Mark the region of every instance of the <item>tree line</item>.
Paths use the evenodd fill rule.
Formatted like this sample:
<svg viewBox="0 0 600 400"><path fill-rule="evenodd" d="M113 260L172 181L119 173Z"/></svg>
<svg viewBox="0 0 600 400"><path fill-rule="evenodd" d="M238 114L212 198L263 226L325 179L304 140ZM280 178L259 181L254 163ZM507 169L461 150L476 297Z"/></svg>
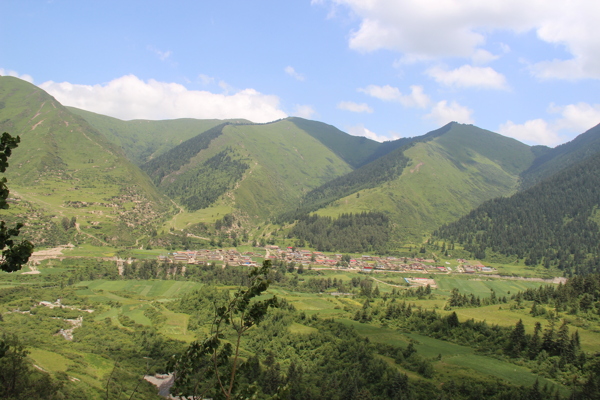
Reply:
<svg viewBox="0 0 600 400"><path fill-rule="evenodd" d="M335 251L351 253L372 252L385 253L390 236L391 229L389 218L382 212L363 212L355 214L351 213L341 215L336 219L315 215L305 215L300 218L290 232L290 236L298 238L307 242L319 251Z"/></svg>
<svg viewBox="0 0 600 400"><path fill-rule="evenodd" d="M143 164L140 168L148 174L156 186L160 186L163 178L168 175L178 170L187 163L202 150L206 149L214 139L221 135L224 127L230 123L226 123L218 125L196 136L185 141L178 146Z"/></svg>

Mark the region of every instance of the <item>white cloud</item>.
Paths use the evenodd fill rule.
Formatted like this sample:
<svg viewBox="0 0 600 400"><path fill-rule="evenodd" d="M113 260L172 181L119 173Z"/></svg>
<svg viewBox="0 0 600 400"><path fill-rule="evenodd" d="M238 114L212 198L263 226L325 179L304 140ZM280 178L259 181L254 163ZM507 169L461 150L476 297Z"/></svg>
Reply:
<svg viewBox="0 0 600 400"><path fill-rule="evenodd" d="M399 89L388 85L384 86L370 85L364 88L359 88L358 91L366 94L373 97L386 101L397 101L402 95Z"/></svg>
<svg viewBox="0 0 600 400"><path fill-rule="evenodd" d="M558 106L551 104L548 109L548 113L559 114L561 116L548 123L545 119L535 119L527 121L522 124L516 124L509 120L505 123L500 125L498 132L504 136L508 136L527 143L554 146L564 142L569 137L573 134L580 134L600 123L600 104L591 105L586 103L578 103L564 106Z"/></svg>
<svg viewBox="0 0 600 400"><path fill-rule="evenodd" d="M453 101L449 103L445 100L443 100L434 105L430 113L424 117L433 121L437 124L441 126L453 121L461 123L470 124L475 123L471 116L474 111Z"/></svg>
<svg viewBox="0 0 600 400"><path fill-rule="evenodd" d="M214 83L215 82L215 78L204 74L199 74L198 77L198 79L202 85L206 86Z"/></svg>
<svg viewBox="0 0 600 400"><path fill-rule="evenodd" d="M294 111L292 115L303 118L307 119L311 119L313 116L317 114L315 109L310 105L296 105Z"/></svg>
<svg viewBox="0 0 600 400"><path fill-rule="evenodd" d="M426 74L433 78L437 82L443 85L460 88L470 88L468 87L491 89L507 89L507 85L505 76L490 67L474 67L470 65L464 65L456 69L448 70L439 66L433 67L427 70Z"/></svg>
<svg viewBox="0 0 600 400"><path fill-rule="evenodd" d="M0 76L10 76L18 78L26 81L30 83L33 83L33 79L30 75L24 74L22 75L15 71L11 70L6 70L2 68L0 68Z"/></svg>
<svg viewBox="0 0 600 400"><path fill-rule="evenodd" d="M498 132L502 135L514 138L527 143L549 145L555 145L562 141L561 140L556 132L549 127L547 122L541 119L537 119L533 120L529 120L523 124L515 124L511 121L501 124Z"/></svg>
<svg viewBox="0 0 600 400"><path fill-rule="evenodd" d="M262 94L253 89L244 89L231 94L218 94L205 91L192 91L179 84L160 82L155 80L143 81L133 75L128 75L113 80L103 85L82 85L66 82L58 83L50 81L38 85L65 105L72 106L126 120L133 119L149 119L156 120L188 117L203 119L214 118L218 119L243 118L256 122L267 122L286 117L286 113L279 108L279 97Z"/></svg>
<svg viewBox="0 0 600 400"><path fill-rule="evenodd" d="M218 82L218 86L224 91L224 94L228 94L232 92L235 92L235 89L225 81L222 80Z"/></svg>
<svg viewBox="0 0 600 400"><path fill-rule="evenodd" d="M383 49L401 52L407 60L432 59L443 57L472 57L484 45L489 34L498 30L520 33L535 31L540 41L563 47L572 57L564 60L547 60L533 66L532 73L541 78L579 79L584 78L600 79L600 37L597 33L597 17L600 13L600 2L587 0L497 0L475 1L434 0L329 0L332 5L349 9L351 14L360 20L360 26L350 34L349 47L363 53Z"/></svg>
<svg viewBox="0 0 600 400"><path fill-rule="evenodd" d="M350 135L366 137L370 139L378 142L382 142L397 139L397 137L392 138L380 135L377 134L364 127L363 123L358 125L349 127L348 126L347 131Z"/></svg>
<svg viewBox="0 0 600 400"><path fill-rule="evenodd" d="M474 64L478 65L482 65L487 64L499 58L499 56L493 54L486 50L482 49L478 49L474 51L474 52L471 56L471 58Z"/></svg>
<svg viewBox="0 0 600 400"><path fill-rule="evenodd" d="M358 91L379 99L385 101L395 101L399 102L406 107L411 107L426 108L430 103L430 99L423 91L423 87L416 85L411 85L411 93L407 95L403 95L398 88L393 87L389 85L382 86L370 85L364 88L359 88Z"/></svg>
<svg viewBox="0 0 600 400"><path fill-rule="evenodd" d="M161 61L165 61L166 60L170 57L172 53L170 50L164 51L162 51L154 47L149 45L148 47L147 45L147 49L151 51L157 55Z"/></svg>
<svg viewBox="0 0 600 400"><path fill-rule="evenodd" d="M374 111L373 110L370 106L365 103L361 103L359 104L354 102L348 101L343 101L339 103L338 102L337 108L343 110L359 113L364 112L371 113Z"/></svg>
<svg viewBox="0 0 600 400"><path fill-rule="evenodd" d="M305 79L305 77L301 74L296 71L293 67L289 66L287 66L284 70L286 73L295 79L300 81L304 81Z"/></svg>
<svg viewBox="0 0 600 400"><path fill-rule="evenodd" d="M592 105L582 102L576 104L572 104L565 106L558 106L551 104L548 112L561 114L562 118L558 119L555 123L557 129L566 130L573 132L581 133L600 123L600 104Z"/></svg>

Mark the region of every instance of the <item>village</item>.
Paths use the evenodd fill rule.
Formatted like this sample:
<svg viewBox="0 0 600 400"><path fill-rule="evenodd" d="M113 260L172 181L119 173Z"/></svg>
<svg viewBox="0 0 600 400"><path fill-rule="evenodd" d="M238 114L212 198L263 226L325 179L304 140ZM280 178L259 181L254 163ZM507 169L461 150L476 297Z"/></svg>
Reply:
<svg viewBox="0 0 600 400"><path fill-rule="evenodd" d="M248 251L241 253L235 249L222 249L183 251L174 252L158 256L159 261L169 263L191 264L218 263L228 266L255 266L264 259L277 260L296 264L296 268L309 269L339 269L352 270L360 272L394 271L399 272L426 273L487 273L496 272L494 268L482 264L477 261L469 261L462 259L456 259L457 265L453 268L446 261L444 266L432 259L402 257L365 255L353 258L349 255L337 254L326 254L321 252L289 247L283 249L274 245L264 247L265 253Z"/></svg>

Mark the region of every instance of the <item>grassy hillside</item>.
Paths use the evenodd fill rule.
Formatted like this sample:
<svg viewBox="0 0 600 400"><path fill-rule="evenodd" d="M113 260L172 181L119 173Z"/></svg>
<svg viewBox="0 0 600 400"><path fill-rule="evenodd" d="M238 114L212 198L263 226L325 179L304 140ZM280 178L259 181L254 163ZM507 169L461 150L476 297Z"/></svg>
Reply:
<svg viewBox="0 0 600 400"><path fill-rule="evenodd" d="M135 240L131 233L139 228L150 230L153 222L162 219L170 206L166 198L158 193L146 175L129 162L119 147L114 145L84 120L73 114L45 92L33 85L12 77L0 77L0 101L4 107L0 110L0 130L21 136L21 143L11 157L7 176L12 195L37 210L40 214L51 216L51 221L57 224L65 217L69 219L75 217L81 240L91 240L103 243L133 244Z"/></svg>
<svg viewBox="0 0 600 400"><path fill-rule="evenodd" d="M186 215L182 220L188 222L215 221L221 213L235 211L255 220L269 217L298 202L302 195L321 184L351 171L352 167L319 141L287 119L267 124L226 124L215 127L177 146L144 166L161 190L184 206Z"/></svg>
<svg viewBox="0 0 600 400"><path fill-rule="evenodd" d="M449 124L441 128L419 137L396 141L394 145L390 142L383 144L388 150L382 151L384 155L353 171L328 182L310 191L304 196L300 205L294 209L290 209L279 217L283 221L291 221L305 214L327 206L337 200L362 190L374 188L391 181L400 176L409 161L404 152L416 143L429 141L448 131L453 124ZM378 150L372 154L371 158L382 152ZM403 143L403 145L393 149Z"/></svg>
<svg viewBox="0 0 600 400"><path fill-rule="evenodd" d="M208 120L188 119L164 120L160 121L142 120L125 121L72 107L67 107L71 112L80 116L112 142L120 146L131 161L138 165L142 164L151 160L189 139L205 131L226 121L212 119ZM238 122L248 122L244 120L234 120Z"/></svg>
<svg viewBox="0 0 600 400"><path fill-rule="evenodd" d="M373 160L372 155L382 147L381 144L365 137L361 137L353 136L341 131L335 127L321 122L308 120L296 117L287 118L299 128L321 142L351 166L357 168Z"/></svg>
<svg viewBox="0 0 600 400"><path fill-rule="evenodd" d="M406 166L397 177L383 182L373 187L357 190L321 209L317 213L321 215L336 217L340 214L352 212L379 211L388 214L401 238L418 239L424 233L434 229L443 223L455 220L486 200L513 193L517 189L519 173L530 165L534 157L528 146L511 139L469 125L453 124L448 129L440 134L430 136L430 140L416 142L401 151L407 162ZM371 164L377 163L396 154L397 150ZM372 182L378 178L373 176Z"/></svg>

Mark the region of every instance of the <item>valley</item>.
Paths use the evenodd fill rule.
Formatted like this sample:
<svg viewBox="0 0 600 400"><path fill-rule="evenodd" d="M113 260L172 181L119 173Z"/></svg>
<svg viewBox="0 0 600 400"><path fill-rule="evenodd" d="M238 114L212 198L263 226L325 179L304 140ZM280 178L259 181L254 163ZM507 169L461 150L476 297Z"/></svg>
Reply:
<svg viewBox="0 0 600 400"><path fill-rule="evenodd" d="M0 219L8 224L23 223L19 238L31 241L35 251L21 271L0 273L0 370L6 372L9 361L21 365L23 393L34 399L42 393L31 382L45 382L47 398L100 399L159 398L158 389L143 378L180 371L171 394L219 398L243 397L301 399L463 399L596 398L600 384L600 244L598 180L600 133L598 126L557 148L527 145L476 126L452 122L431 132L382 143L353 136L325 123L294 117L258 124L245 120L121 120L62 105L40 88L14 77L0 77L0 129L21 138L6 171L8 208L0 210ZM224 373L236 378L228 389L217 377Z"/></svg>

